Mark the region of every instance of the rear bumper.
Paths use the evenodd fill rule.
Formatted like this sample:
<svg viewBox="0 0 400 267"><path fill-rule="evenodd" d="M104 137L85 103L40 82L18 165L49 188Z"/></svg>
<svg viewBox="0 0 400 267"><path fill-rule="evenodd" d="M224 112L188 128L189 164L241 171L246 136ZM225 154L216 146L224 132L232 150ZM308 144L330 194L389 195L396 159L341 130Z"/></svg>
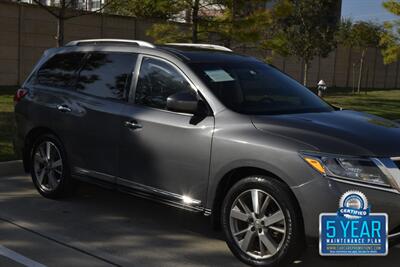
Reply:
<svg viewBox="0 0 400 267"><path fill-rule="evenodd" d="M17 157L17 158L21 159L23 156L23 141L16 137L14 137L13 140L13 148L14 152Z"/></svg>
<svg viewBox="0 0 400 267"><path fill-rule="evenodd" d="M29 172L29 153L26 153L25 146L26 146L25 139L23 132L21 132L20 128L16 127L16 134L14 135L13 142L13 149L15 154L18 159L22 159L23 163L24 170L25 172Z"/></svg>

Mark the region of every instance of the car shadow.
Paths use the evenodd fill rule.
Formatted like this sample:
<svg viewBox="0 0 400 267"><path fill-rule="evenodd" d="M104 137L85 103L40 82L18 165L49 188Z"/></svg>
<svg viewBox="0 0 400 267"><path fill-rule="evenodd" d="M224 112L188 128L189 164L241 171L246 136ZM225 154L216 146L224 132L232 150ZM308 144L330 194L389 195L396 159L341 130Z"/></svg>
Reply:
<svg viewBox="0 0 400 267"><path fill-rule="evenodd" d="M137 197L101 188L88 184L82 184L74 196L63 200L56 201L43 198L36 192L27 176L0 178L0 217L5 216L19 222L25 222L30 228L43 234L58 237L64 242L101 252L121 260L121 266L244 266L231 253L223 240L222 234L213 230L210 219L198 213L187 212L182 210ZM396 266L400 258L399 247L392 248L388 257L319 257L317 246L311 246L290 266L322 266L326 267L335 266L374 266L381 264L388 266Z"/></svg>

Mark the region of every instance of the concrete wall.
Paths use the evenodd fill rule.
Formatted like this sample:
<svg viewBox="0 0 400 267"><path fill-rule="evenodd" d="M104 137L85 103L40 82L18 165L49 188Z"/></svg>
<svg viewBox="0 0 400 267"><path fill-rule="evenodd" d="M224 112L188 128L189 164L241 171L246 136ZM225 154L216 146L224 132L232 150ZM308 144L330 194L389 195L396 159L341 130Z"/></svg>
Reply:
<svg viewBox="0 0 400 267"><path fill-rule="evenodd" d="M22 83L44 51L56 45L55 37L57 26L56 19L50 15L44 10L36 6L19 4L8 3L0 1L0 85L17 85ZM152 41L145 33L152 23L127 17L99 15L88 15L67 20L65 24L65 42L78 39L99 38L115 38L138 39Z"/></svg>
<svg viewBox="0 0 400 267"><path fill-rule="evenodd" d="M44 10L36 6L15 4L0 1L0 85L18 85L22 83L46 48L55 47L56 20ZM154 21L137 19L129 17L125 17L105 15L90 15L67 20L65 26L65 41L92 38L121 38L147 40L151 42L151 38L146 35L146 31L151 27ZM324 79L330 87L352 87L353 81L357 82L358 68L353 80L353 62L358 62L360 51L344 47L339 47L326 58L317 58L313 60L309 73L308 86L315 86L320 79ZM362 87L367 88L396 88L400 86L399 63L384 66L381 55L378 50L372 48L368 50L365 62L365 70L362 76ZM274 55L273 64L299 81L303 79L302 74L303 66L302 62L295 58L284 58ZM271 53L265 52L261 53L253 50L248 50L242 52L265 59Z"/></svg>

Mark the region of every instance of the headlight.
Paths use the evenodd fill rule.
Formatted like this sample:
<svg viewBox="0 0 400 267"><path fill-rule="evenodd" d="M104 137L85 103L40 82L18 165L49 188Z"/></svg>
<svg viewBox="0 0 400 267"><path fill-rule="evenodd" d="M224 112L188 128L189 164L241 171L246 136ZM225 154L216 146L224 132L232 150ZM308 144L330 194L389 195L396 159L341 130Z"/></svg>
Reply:
<svg viewBox="0 0 400 267"><path fill-rule="evenodd" d="M327 176L342 179L351 180L358 182L366 183L388 187L392 187L388 179L388 178L372 160L367 158L346 157L330 155L301 153L302 157L309 165L322 174Z"/></svg>

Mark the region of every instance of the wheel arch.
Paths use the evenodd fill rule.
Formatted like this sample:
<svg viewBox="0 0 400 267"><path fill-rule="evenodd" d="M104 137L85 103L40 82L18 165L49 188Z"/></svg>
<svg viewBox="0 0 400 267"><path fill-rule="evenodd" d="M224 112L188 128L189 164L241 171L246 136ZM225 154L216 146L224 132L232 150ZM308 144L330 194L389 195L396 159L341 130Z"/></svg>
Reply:
<svg viewBox="0 0 400 267"><path fill-rule="evenodd" d="M224 198L228 192L231 187L240 180L250 176L257 175L268 177L276 180L280 182L287 187L288 191L292 198L293 202L296 206L296 210L300 210L299 214L302 222L301 228L304 234L304 224L303 213L300 205L297 198L294 193L291 189L289 185L278 175L264 168L257 167L251 166L244 166L242 167L237 167L225 173L218 183L215 192L213 199L212 208L212 220L214 229L220 229L221 223L221 208Z"/></svg>
<svg viewBox="0 0 400 267"><path fill-rule="evenodd" d="M23 165L25 173L30 171L31 157L30 153L32 149L32 147L36 139L41 136L45 134L51 134L55 136L59 139L60 139L56 133L49 128L47 127L35 127L30 130L26 135L24 139L23 154Z"/></svg>

